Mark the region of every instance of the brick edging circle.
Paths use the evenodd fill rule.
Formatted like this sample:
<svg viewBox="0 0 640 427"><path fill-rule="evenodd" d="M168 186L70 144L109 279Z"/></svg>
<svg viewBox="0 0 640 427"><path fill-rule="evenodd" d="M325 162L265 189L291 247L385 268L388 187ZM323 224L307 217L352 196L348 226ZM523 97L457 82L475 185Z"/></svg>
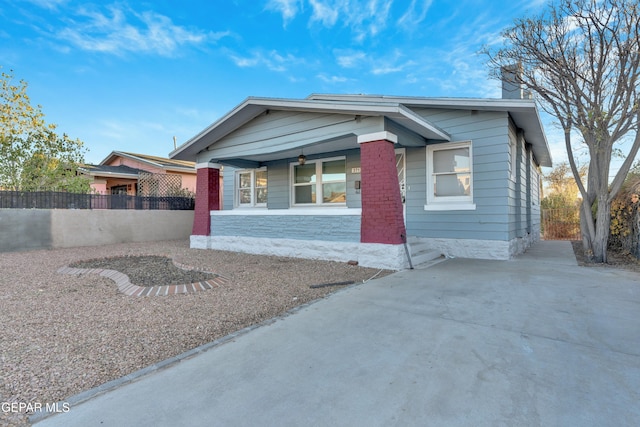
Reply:
<svg viewBox="0 0 640 427"><path fill-rule="evenodd" d="M131 283L128 276L118 271L114 270L97 268L89 269L77 268L66 266L57 270L58 273L63 274L79 275L84 274L98 274L99 276L108 278L115 282L120 292L130 296L163 296L188 293L193 293L211 289L224 285L229 280L219 274L209 280L186 284L177 284L157 286L139 286ZM193 269L182 265L176 265L184 269Z"/></svg>

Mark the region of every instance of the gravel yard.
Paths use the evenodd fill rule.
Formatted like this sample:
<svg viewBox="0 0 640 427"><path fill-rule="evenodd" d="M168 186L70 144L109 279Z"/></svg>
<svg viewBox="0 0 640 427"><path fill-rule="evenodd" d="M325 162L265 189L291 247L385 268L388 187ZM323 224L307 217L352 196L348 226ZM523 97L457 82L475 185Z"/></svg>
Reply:
<svg viewBox="0 0 640 427"><path fill-rule="evenodd" d="M378 270L340 263L242 254L218 251L188 249L187 241L165 241L11 253L0 253L0 319L2 326L0 337L0 401L4 404L0 416L0 425L28 425L26 414L12 414L5 403L43 404L63 401L69 397L219 338L237 330L282 314L295 307L333 292L343 286L311 288L310 285L366 280L377 274ZM70 275L57 273L58 268L80 262L115 257L136 257L149 255L168 257L180 264L219 274L230 280L222 286L197 293L151 297L131 297L120 293L113 281L95 274ZM176 268L171 265L148 264L147 269L131 270L130 282L143 281L146 274L155 281L171 275L173 281L181 272L161 274L162 268ZM186 272L185 281L193 276ZM127 269L126 262L118 268Z"/></svg>

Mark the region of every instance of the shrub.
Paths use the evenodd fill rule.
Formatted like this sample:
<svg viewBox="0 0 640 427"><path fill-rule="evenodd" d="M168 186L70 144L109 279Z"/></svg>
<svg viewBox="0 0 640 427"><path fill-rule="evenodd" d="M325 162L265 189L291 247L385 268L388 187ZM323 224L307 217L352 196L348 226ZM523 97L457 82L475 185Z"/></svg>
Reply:
<svg viewBox="0 0 640 427"><path fill-rule="evenodd" d="M621 250L640 258L640 174L636 173L630 173L617 197L612 201L611 208L611 217L609 247L613 249Z"/></svg>

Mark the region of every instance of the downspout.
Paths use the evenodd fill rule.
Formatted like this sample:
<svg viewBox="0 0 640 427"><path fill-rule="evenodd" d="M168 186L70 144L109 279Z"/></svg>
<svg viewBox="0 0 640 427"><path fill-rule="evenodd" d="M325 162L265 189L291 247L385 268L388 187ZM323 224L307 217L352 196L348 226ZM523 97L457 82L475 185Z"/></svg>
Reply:
<svg viewBox="0 0 640 427"><path fill-rule="evenodd" d="M414 269L409 249L408 248L406 236L405 234L401 234L400 236L403 243L404 247L408 262L409 262L410 269Z"/></svg>

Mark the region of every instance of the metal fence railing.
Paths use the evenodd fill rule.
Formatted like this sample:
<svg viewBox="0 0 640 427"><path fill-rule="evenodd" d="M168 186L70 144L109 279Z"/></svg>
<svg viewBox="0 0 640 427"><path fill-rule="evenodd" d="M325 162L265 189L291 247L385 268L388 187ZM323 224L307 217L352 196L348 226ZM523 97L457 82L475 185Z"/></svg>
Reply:
<svg viewBox="0 0 640 427"><path fill-rule="evenodd" d="M11 191L0 191L0 209L12 208L17 209L121 209L144 210L194 210L195 200L189 197L167 196L136 196L122 195L84 194L61 192L33 192Z"/></svg>
<svg viewBox="0 0 640 427"><path fill-rule="evenodd" d="M543 240L581 240L580 227L580 223L579 208L572 208L550 209L542 209L542 224L541 224Z"/></svg>

